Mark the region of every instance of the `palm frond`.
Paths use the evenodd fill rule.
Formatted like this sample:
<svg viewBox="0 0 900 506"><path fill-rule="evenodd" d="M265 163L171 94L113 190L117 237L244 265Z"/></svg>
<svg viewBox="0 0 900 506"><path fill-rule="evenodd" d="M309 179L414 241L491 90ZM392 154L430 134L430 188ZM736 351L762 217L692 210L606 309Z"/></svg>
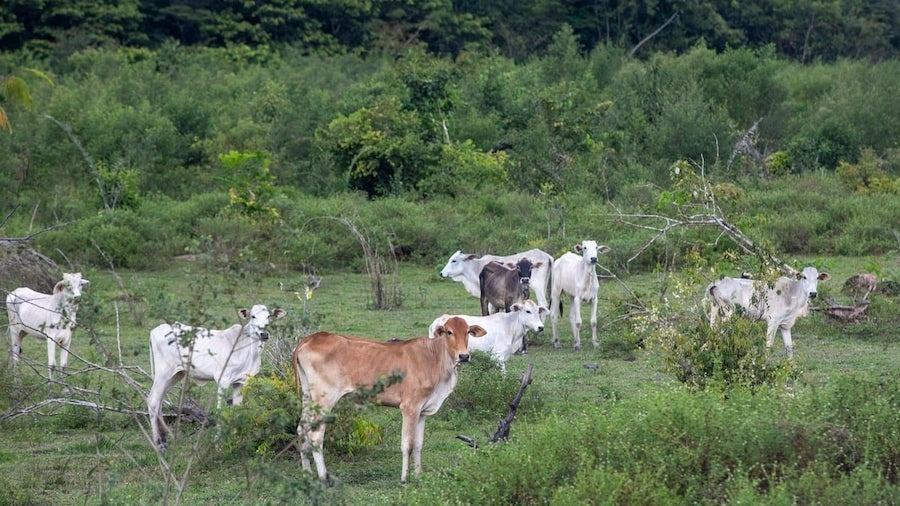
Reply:
<svg viewBox="0 0 900 506"><path fill-rule="evenodd" d="M32 104L32 98L27 83L21 78L17 76L8 76L3 83L3 89L5 97L13 102L17 102L28 108L30 108Z"/></svg>
<svg viewBox="0 0 900 506"><path fill-rule="evenodd" d="M49 85L54 86L55 84L51 77L46 73L40 70L32 68L24 67L23 66L22 71L27 73L40 79L48 83Z"/></svg>

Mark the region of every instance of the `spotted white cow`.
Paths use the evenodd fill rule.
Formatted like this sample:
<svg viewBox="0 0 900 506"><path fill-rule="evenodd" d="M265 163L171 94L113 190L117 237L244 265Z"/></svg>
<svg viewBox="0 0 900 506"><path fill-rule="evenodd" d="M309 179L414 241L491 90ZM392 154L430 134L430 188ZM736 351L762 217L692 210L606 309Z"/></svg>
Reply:
<svg viewBox="0 0 900 506"><path fill-rule="evenodd" d="M528 329L538 332L542 332L544 328L543 319L548 311L545 307L538 305L529 299L521 303L512 304L510 313L499 312L488 316L443 315L435 319L429 329L429 335L433 335L438 327L445 324L450 318L457 317L461 318L473 325L478 325L486 331L486 335L479 337L470 337L468 341L468 351L481 351L491 354L499 364L502 371L506 372L506 363L515 352L522 346L525 334Z"/></svg>
<svg viewBox="0 0 900 506"><path fill-rule="evenodd" d="M726 277L708 286L706 296L709 303L709 312L710 324L716 327L720 314L724 319L728 318L740 307L747 318L767 321L766 346L771 347L774 343L776 331L781 330L784 347L789 357L793 357L793 344L791 331L797 319L808 315L808 300L817 296L818 281L826 281L831 278L827 272L818 272L815 267L806 267L793 278L781 276L773 285L750 279Z"/></svg>
<svg viewBox="0 0 900 506"><path fill-rule="evenodd" d="M574 298L569 310L569 318L574 339L574 350L581 350L580 332L581 328L581 303L585 301L591 301L591 319L592 345L596 348L599 344L597 337L597 315L599 282L597 278L596 269L599 254L608 252L610 248L604 245L598 246L596 241L586 240L575 245L574 252L568 252L554 262L552 273L551 303L550 311L554 348L560 348L558 325L561 309L561 299L563 292Z"/></svg>
<svg viewBox="0 0 900 506"><path fill-rule="evenodd" d="M497 262L513 268L521 259L526 258L532 262L532 269L529 284L535 295L536 303L547 308L547 291L550 278L550 270L554 261L552 256L538 248L526 251L507 256L485 255L480 257L458 251L452 255L440 273L443 278L449 278L462 283L469 294L475 297L481 297L479 277L483 268L490 262Z"/></svg>
<svg viewBox="0 0 900 506"><path fill-rule="evenodd" d="M20 359L22 339L27 335L46 340L47 346L49 373L51 377L56 365L56 346L60 345L59 364L61 369L67 368L68 356L76 323L76 315L83 288L89 285L89 281L82 278L81 273L64 273L62 280L56 283L51 294L45 294L23 287L10 292L6 298L12 359L15 366Z"/></svg>
<svg viewBox="0 0 900 506"><path fill-rule="evenodd" d="M272 320L284 317L285 311L279 308L270 313L265 305L254 305L251 310L244 309L238 310L243 323L234 325L224 330L211 330L191 327L180 323L159 325L151 331L150 338L151 364L154 381L147 399L148 408L154 444L165 450L167 428L161 413L163 399L167 391L187 373L191 379L199 383L214 381L218 386L218 407L230 389L232 403L236 405L242 402L241 389L250 377L256 375L260 369L262 343L269 338L267 327ZM184 337L193 333L189 340Z"/></svg>

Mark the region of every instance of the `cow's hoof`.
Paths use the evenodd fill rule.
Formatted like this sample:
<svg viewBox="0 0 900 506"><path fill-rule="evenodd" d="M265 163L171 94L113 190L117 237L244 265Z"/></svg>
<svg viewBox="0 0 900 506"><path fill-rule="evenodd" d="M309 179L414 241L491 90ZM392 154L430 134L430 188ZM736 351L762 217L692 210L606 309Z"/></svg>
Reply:
<svg viewBox="0 0 900 506"><path fill-rule="evenodd" d="M554 342L553 344L553 348L555 349L559 349L561 348L561 344L558 342Z"/></svg>
<svg viewBox="0 0 900 506"><path fill-rule="evenodd" d="M581 345L579 343L578 345L574 345L573 349L576 351L581 351L582 349Z"/></svg>
<svg viewBox="0 0 900 506"><path fill-rule="evenodd" d="M599 347L599 343L595 342L592 342L592 345L594 349L600 348Z"/></svg>

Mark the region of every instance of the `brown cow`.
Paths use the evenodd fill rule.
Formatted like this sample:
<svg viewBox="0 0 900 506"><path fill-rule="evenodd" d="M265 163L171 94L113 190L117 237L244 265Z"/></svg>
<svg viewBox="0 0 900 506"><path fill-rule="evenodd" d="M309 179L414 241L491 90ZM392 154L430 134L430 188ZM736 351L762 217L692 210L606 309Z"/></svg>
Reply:
<svg viewBox="0 0 900 506"><path fill-rule="evenodd" d="M344 396L358 389L374 386L381 378L397 373L403 376L400 382L390 386L376 396L376 403L401 409L403 422L401 441L402 461L401 482L406 482L410 456L413 456L415 476L421 474L421 451L423 443L425 417L436 413L457 384L457 364L469 361L468 336L482 337L487 333L481 326L470 326L463 318L455 317L435 329L434 336L416 338L404 341L380 342L325 332L319 332L302 339L294 349L292 363L303 402L301 420L297 430L301 445L301 459L304 470L311 471L309 456L311 452L320 480L328 480L323 454L325 427L320 415L329 411Z"/></svg>

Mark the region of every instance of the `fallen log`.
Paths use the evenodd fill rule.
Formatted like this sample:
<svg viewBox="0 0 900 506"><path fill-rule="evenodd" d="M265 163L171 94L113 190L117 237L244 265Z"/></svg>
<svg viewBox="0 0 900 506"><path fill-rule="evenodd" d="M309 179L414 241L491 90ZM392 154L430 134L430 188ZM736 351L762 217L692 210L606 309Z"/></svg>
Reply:
<svg viewBox="0 0 900 506"><path fill-rule="evenodd" d="M869 304L869 300L861 300L852 306L836 305L832 305L825 307L817 307L811 309L822 311L827 316L837 320L843 323L856 323L865 317Z"/></svg>
<svg viewBox="0 0 900 506"><path fill-rule="evenodd" d="M508 439L511 426L525 390L530 384L532 380L533 364L529 364L527 370L523 375L521 381L520 386L514 398L510 404L506 417L500 423L496 432L490 440L492 442L504 441Z"/></svg>

